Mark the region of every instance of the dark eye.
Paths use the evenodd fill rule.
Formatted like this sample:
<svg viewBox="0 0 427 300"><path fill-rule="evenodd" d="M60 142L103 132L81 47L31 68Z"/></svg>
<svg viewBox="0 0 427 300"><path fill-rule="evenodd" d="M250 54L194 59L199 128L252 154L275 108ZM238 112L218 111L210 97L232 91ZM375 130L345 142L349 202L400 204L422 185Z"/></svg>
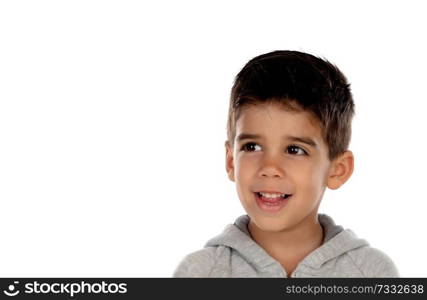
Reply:
<svg viewBox="0 0 427 300"><path fill-rule="evenodd" d="M289 150L288 153L298 155L307 155L307 152L303 149L297 146L293 145L292 145L287 148ZM300 154L298 154L298 152L300 149Z"/></svg>
<svg viewBox="0 0 427 300"><path fill-rule="evenodd" d="M247 143L242 146L241 150L249 152L251 152L255 151L255 146L259 146L258 144L251 142L249 143Z"/></svg>

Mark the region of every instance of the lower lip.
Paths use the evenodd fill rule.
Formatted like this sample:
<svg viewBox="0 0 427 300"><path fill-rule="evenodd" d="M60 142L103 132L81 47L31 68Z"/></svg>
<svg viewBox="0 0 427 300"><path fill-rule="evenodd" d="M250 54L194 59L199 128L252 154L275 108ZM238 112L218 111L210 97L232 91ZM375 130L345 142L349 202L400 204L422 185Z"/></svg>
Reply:
<svg viewBox="0 0 427 300"><path fill-rule="evenodd" d="M264 201L259 197L257 193L255 193L256 201L258 205L258 206L262 211L272 213L280 211L288 202L289 200L292 196L289 197L285 199L277 201L278 202L270 202Z"/></svg>

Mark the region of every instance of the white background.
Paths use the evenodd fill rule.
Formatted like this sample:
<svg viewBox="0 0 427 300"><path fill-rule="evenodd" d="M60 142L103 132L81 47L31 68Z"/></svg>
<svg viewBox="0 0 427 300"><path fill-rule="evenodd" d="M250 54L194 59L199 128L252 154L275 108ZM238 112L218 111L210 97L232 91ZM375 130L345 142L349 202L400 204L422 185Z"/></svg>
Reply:
<svg viewBox="0 0 427 300"><path fill-rule="evenodd" d="M281 49L305 51L328 59L342 70L351 83L356 106L351 148L356 158L354 175L341 189L325 193L320 210L388 254L405 277L426 275L426 166L426 75L427 65L425 35L427 23L421 1L223 1L2 1L0 5L0 205L1 219L0 276L22 276L169 277L185 254L201 249L207 240L219 233L244 212L233 183L226 176L224 146L229 95L234 77L248 60L260 54Z"/></svg>

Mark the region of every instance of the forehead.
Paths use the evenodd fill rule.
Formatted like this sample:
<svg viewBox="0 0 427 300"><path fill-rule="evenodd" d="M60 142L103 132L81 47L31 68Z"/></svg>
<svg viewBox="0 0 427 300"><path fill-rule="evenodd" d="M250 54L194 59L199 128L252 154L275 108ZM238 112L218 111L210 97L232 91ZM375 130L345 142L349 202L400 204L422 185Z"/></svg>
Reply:
<svg viewBox="0 0 427 300"><path fill-rule="evenodd" d="M308 136L320 143L322 142L322 133L320 124L316 117L312 113L305 111L295 111L287 109L282 105L275 103L270 103L266 104L262 104L250 105L242 109L236 122L236 136L240 133L258 134L266 137L281 136L285 134L297 136Z"/></svg>

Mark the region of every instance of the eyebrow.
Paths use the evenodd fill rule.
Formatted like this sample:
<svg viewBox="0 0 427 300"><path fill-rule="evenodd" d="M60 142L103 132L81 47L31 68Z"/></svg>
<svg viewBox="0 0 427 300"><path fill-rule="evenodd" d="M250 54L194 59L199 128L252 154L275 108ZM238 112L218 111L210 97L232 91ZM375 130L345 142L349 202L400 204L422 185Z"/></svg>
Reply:
<svg viewBox="0 0 427 300"><path fill-rule="evenodd" d="M317 147L317 145L312 138L308 137L301 137L289 135L287 135L283 136L283 138L288 140L293 141L304 143L311 146L315 148ZM237 136L236 141L239 142L243 140L250 139L261 139L262 137L261 135L245 133L242 133Z"/></svg>

